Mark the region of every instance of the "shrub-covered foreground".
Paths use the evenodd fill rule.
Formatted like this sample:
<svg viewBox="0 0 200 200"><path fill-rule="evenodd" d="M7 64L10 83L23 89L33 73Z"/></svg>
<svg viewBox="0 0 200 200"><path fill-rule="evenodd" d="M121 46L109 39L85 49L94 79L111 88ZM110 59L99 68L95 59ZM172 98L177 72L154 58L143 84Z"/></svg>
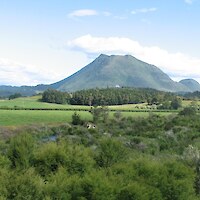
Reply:
<svg viewBox="0 0 200 200"><path fill-rule="evenodd" d="M86 199L109 200L115 199L124 200L157 200L161 199L168 200L190 200L200 199L199 193L200 191L200 153L198 148L200 147L200 118L197 114L189 115L181 113L180 115L164 117L150 114L148 118L122 118L118 112L113 119L109 120L98 119L95 123L87 123L80 125L63 124L62 126L52 127L36 127L22 130L19 134L3 140L0 143L0 199L35 199L65 199L82 200Z"/></svg>

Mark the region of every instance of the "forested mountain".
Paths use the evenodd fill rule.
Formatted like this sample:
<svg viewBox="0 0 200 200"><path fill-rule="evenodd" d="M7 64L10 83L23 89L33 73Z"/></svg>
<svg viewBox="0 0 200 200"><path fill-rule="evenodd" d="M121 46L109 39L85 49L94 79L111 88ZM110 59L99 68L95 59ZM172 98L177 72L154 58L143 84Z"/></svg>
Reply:
<svg viewBox="0 0 200 200"><path fill-rule="evenodd" d="M130 55L121 56L117 55L112 55L110 56L102 54L92 62L77 72L70 76L60 81L48 85L26 86L17 87L13 86L0 86L0 96L7 96L11 95L15 93L19 93L25 96L33 95L44 91L50 88L62 91L72 92L84 89L99 88L116 87L124 87L147 88L151 88L163 91L178 92L192 92L197 90L200 91L200 87L199 83L191 79L183 80L178 83L172 80L168 75L163 72L157 67L141 61Z"/></svg>

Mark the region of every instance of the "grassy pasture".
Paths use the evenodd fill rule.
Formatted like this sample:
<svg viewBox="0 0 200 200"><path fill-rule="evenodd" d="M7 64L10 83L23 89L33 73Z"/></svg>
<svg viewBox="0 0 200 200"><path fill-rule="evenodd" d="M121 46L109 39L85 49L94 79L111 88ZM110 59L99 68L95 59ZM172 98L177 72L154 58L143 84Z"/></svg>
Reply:
<svg viewBox="0 0 200 200"><path fill-rule="evenodd" d="M8 110L0 109L0 126L13 126L33 124L39 124L43 123L47 124L58 123L71 122L73 113L77 110L80 109L90 110L90 106L68 105L63 105L55 104L40 102L39 100L42 96L35 96L31 97L24 97L11 100L0 100L0 108L13 108L17 107L24 108L37 108L68 109L72 109L72 111L44 110ZM119 111L123 109L122 116L127 117L129 116L134 117L145 117L149 116L149 111L141 108L145 108L146 104L140 104L132 105L128 104L130 105L109 106L109 109ZM80 115L82 120L92 120L92 116L89 112L85 111L77 111ZM172 112L157 112L154 110L154 114L165 115L170 115ZM109 114L112 119L114 111ZM127 112L130 111L136 111L134 112Z"/></svg>
<svg viewBox="0 0 200 200"><path fill-rule="evenodd" d="M41 97L42 96L35 96L31 97L23 97L10 100L0 100L0 108L36 108L41 109L39 108L50 109L69 109L80 110L78 109L90 110L90 106L73 105L65 104L65 105L49 103L42 102L40 101ZM131 110L136 111L140 110L141 111L146 110L147 104L148 103L144 103L142 104L134 104L118 105L108 106L109 109L114 110L121 110L126 111Z"/></svg>
<svg viewBox="0 0 200 200"><path fill-rule="evenodd" d="M9 108L13 108L17 107L24 108L54 108L63 109L67 108L74 109L89 109L89 107L87 106L81 106L65 105L49 103L42 102L40 101L41 97L42 96L35 96L31 97L23 97L10 100L0 100L0 108L8 107Z"/></svg>
<svg viewBox="0 0 200 200"><path fill-rule="evenodd" d="M148 117L151 112L144 112L140 111L142 112L122 112L122 116L125 117ZM153 112L153 114L157 114L162 116L166 116L174 114L175 114L177 113L167 112ZM113 116L114 112L111 112L111 117Z"/></svg>
<svg viewBox="0 0 200 200"><path fill-rule="evenodd" d="M74 111L47 111L33 110L35 111L29 110L0 110L0 126L16 126L21 125L40 124L44 124L42 123L49 124L53 124L60 123L71 122ZM130 117L128 116L135 117L147 117L149 116L149 112L122 112L122 116L125 117ZM92 120L92 116L89 112L85 111L79 111L76 113L80 114L82 120L86 121L91 120ZM172 113L168 112L155 112L155 114L164 115L169 115ZM114 113L115 112L110 112L110 117L112 118Z"/></svg>
<svg viewBox="0 0 200 200"><path fill-rule="evenodd" d="M183 100L182 102L182 106L185 107L193 105L200 106L200 101L198 100L192 100L194 101L190 100Z"/></svg>
<svg viewBox="0 0 200 200"><path fill-rule="evenodd" d="M136 110L145 108L147 105L147 103L143 103L139 104L132 104L118 105L109 106L110 109L117 110Z"/></svg>
<svg viewBox="0 0 200 200"><path fill-rule="evenodd" d="M34 124L49 123L58 123L71 122L72 117L71 116L73 115L74 111L43 111L33 110L35 111L27 110L0 110L0 125L3 126L10 126ZM89 112L79 111L76 113L80 114L81 118L84 120L91 120L92 118L91 114Z"/></svg>

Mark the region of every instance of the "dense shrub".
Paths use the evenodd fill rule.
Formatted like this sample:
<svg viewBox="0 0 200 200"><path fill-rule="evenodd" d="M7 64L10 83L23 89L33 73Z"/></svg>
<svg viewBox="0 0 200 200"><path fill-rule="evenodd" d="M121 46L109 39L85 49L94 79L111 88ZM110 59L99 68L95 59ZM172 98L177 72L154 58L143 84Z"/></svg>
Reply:
<svg viewBox="0 0 200 200"><path fill-rule="evenodd" d="M29 134L25 133L21 134L20 134L10 139L10 144L8 150L8 156L11 162L13 168L28 168L30 164L30 162L32 158L32 153L34 146L34 141L33 137Z"/></svg>
<svg viewBox="0 0 200 200"><path fill-rule="evenodd" d="M28 129L30 133L25 133L17 134L9 139L1 141L0 150L0 199L65 199L74 200L78 199L113 200L127 200L131 199L148 200L195 200L199 199L200 189L200 163L199 159L200 135L200 121L198 113L194 115L175 115L167 117L160 116L150 113L148 117L144 118L134 118L128 117L112 118L105 123L103 120L97 120L95 129L88 129L85 124L81 125L57 125L42 129L34 127L34 130ZM43 139L57 133L57 139L54 141Z"/></svg>

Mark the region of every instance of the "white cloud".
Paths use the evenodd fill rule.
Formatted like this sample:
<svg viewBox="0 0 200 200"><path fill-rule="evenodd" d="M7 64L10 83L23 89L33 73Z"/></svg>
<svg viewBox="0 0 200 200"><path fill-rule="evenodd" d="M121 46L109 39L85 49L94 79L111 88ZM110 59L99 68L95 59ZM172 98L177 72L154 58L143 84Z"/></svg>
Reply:
<svg viewBox="0 0 200 200"><path fill-rule="evenodd" d="M24 85L36 85L42 83L52 83L52 80L59 80L56 78L58 78L56 74L52 72L48 69L41 69L37 67L29 65L25 65L14 61L12 61L4 58L0 58L0 85L13 85L17 86Z"/></svg>
<svg viewBox="0 0 200 200"><path fill-rule="evenodd" d="M185 0L185 3L190 4L191 4L195 1L193 0Z"/></svg>
<svg viewBox="0 0 200 200"><path fill-rule="evenodd" d="M102 53L111 54L131 54L137 58L149 63L157 66L177 80L179 77L183 77L194 78L199 81L200 79L200 59L191 57L180 52L174 53L170 53L167 51L156 46L152 46L150 47L141 45L138 41L135 41L128 38L118 37L94 37L90 35L85 35L68 42L68 47L75 50L82 51L89 54L98 54Z"/></svg>
<svg viewBox="0 0 200 200"><path fill-rule="evenodd" d="M96 10L88 9L82 9L80 10L76 10L68 14L68 17L72 18L77 17L93 16L98 15L98 12Z"/></svg>
<svg viewBox="0 0 200 200"><path fill-rule="evenodd" d="M153 12L157 11L157 8L153 7L151 8L145 8L133 10L131 13L133 14L146 13Z"/></svg>

